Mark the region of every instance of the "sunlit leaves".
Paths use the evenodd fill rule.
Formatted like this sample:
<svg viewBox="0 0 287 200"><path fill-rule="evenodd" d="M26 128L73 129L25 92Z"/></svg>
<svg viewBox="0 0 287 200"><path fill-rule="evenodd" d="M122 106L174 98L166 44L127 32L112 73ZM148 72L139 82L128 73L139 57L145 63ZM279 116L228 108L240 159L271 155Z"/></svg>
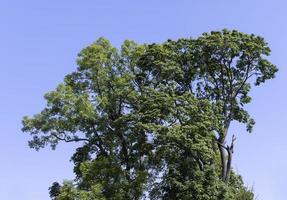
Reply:
<svg viewBox="0 0 287 200"><path fill-rule="evenodd" d="M220 160L217 146L219 142L224 146L229 122L236 121L246 124L250 133L255 122L243 107L252 101L249 93L253 84L258 85L275 76L277 68L267 60L270 50L263 38L234 31L223 30L204 34L196 39L180 39L176 41L169 40L161 44L147 44L141 45L129 40L125 41L119 50L113 47L108 40L101 38L81 51L77 59L78 68L75 72L68 74L57 88L44 96L48 104L41 112L31 117L24 117L22 130L31 134L32 138L28 145L37 150L49 145L54 149L59 142L77 142L79 146L71 158L75 165L76 181L66 182L62 185L55 185L52 196L57 200L128 199L192 199L207 200L236 199L239 192L247 192L249 196L248 200L252 199L252 193L248 193L242 183L241 179L232 172L229 186L220 179Z"/></svg>

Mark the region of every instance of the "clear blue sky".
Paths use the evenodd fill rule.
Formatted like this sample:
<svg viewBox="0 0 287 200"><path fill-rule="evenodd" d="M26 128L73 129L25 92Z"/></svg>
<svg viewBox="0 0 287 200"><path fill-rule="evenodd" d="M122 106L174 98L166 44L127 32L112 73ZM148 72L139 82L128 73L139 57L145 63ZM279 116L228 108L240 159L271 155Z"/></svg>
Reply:
<svg viewBox="0 0 287 200"><path fill-rule="evenodd" d="M31 115L40 111L44 106L43 94L57 86L66 74L76 69L75 59L78 52L101 36L108 38L114 45L118 46L126 39L132 39L138 42L161 42L169 38L174 39L184 37L197 36L203 32L214 30L220 30L224 28L237 29L243 32L259 34L267 39L273 52L270 58L280 69L276 79L269 81L263 86L252 91L253 101L247 108L257 121L253 134L247 134L242 126L234 125L231 132L238 134L238 138L235 150L234 168L242 174L247 184L254 187L261 200L287 200L286 184L287 176L287 142L286 127L287 121L286 66L287 28L286 24L287 16L287 4L285 0L239 0L235 1L227 0L147 0L142 1L128 0L87 0L83 1L53 0L30 0L22 1L10 0L0 2L0 102L0 131L1 135L0 146L0 199L11 200L49 200L47 189L53 181L60 181L73 178L72 165L69 160L74 148L69 145L60 145L56 151L47 149L36 152L27 147L28 136L21 132L21 118L25 115Z"/></svg>

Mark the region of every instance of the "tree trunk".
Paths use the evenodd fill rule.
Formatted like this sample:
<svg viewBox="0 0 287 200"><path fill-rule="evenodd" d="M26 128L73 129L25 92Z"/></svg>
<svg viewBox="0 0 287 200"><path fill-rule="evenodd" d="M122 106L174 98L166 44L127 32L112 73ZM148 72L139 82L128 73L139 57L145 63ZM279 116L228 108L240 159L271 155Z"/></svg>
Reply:
<svg viewBox="0 0 287 200"><path fill-rule="evenodd" d="M221 179L224 181L225 180L227 168L226 168L227 166L226 153L225 149L223 145L219 140L218 142L218 147L220 152L221 166Z"/></svg>
<svg viewBox="0 0 287 200"><path fill-rule="evenodd" d="M218 146L220 154L221 164L221 178L224 182L228 182L230 174L231 168L232 157L233 151L233 143L235 140L234 136L232 139L232 142L230 148L228 145L226 148L225 143L227 141L225 141L228 131L230 125L230 121L228 119L226 122L222 133L218 139Z"/></svg>
<svg viewBox="0 0 287 200"><path fill-rule="evenodd" d="M233 134L232 139L232 141L230 146L227 146L226 150L227 150L228 155L227 166L225 180L225 182L228 182L230 177L231 168L232 158L233 153L234 143L236 139L236 138Z"/></svg>
<svg viewBox="0 0 287 200"><path fill-rule="evenodd" d="M228 146L227 153L228 157L227 160L226 173L224 181L225 182L227 183L229 181L231 169L232 156L233 152L231 151L229 147Z"/></svg>

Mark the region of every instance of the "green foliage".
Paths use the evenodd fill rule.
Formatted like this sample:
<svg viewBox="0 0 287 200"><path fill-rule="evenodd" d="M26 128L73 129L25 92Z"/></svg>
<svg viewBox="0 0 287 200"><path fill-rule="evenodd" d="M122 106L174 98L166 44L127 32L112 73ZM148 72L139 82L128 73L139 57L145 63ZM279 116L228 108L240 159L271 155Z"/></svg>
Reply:
<svg viewBox="0 0 287 200"><path fill-rule="evenodd" d="M24 117L22 130L31 134L32 138L28 145L37 150L49 145L54 149L59 142L77 142L81 144L72 157L76 179L72 182L66 182L62 185L54 183L50 190L51 197L56 200L72 200L109 199L113 200L130 199L180 199L217 200L228 199L232 200L243 199L252 200L254 194L244 187L242 180L230 168L233 146L224 146L229 124L234 120L247 124L247 129L251 131L254 121L242 107L252 99L247 95L251 88L250 80L254 80L256 86L273 77L277 69L264 56L269 55L270 50L263 38L234 31L223 31L206 34L196 39L181 39L177 41L169 40L162 44L139 45L132 41L125 41L120 51L116 50L106 39L101 38L80 52L77 60L78 70L65 77L64 82L53 91L46 94L47 105L42 112L31 117ZM228 179L223 177L222 170ZM224 155L225 149L228 155Z"/></svg>
<svg viewBox="0 0 287 200"><path fill-rule="evenodd" d="M89 191L80 190L74 187L73 183L71 182L64 182L63 186L61 186L60 192L56 197L55 199L60 200L106 200L106 198L102 195L101 190L101 186L97 185L96 184L91 187Z"/></svg>

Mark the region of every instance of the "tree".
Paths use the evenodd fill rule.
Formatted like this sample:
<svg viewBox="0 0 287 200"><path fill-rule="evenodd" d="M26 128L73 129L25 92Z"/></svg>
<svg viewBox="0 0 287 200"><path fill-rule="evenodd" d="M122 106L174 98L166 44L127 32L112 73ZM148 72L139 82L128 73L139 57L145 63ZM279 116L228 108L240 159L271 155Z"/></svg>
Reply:
<svg viewBox="0 0 287 200"><path fill-rule="evenodd" d="M190 92L200 99L207 99L212 103L216 104L220 108L218 113L221 119L221 126L217 131L217 137L218 147L220 151L222 172L221 175L223 180L228 182L231 166L234 142L236 138L233 136L230 146L226 144L226 140L231 122L236 121L247 124L247 131L250 133L255 122L244 109L244 105L251 102L251 98L249 94L252 82L257 86L274 77L278 69L265 58L270 54L270 49L262 37L246 34L236 31L224 30L220 32L205 33L200 37L194 40L190 39L181 39L177 41L169 41L161 45L152 45L144 59L144 64L153 69L153 74L159 82L175 82L179 93Z"/></svg>
<svg viewBox="0 0 287 200"><path fill-rule="evenodd" d="M59 85L56 90L45 95L47 102L47 107L40 113L31 118L24 118L24 126L23 131L29 131L33 136L33 140L29 142L30 147L37 149L41 148L48 144L54 149L59 141L69 142L81 142L82 146L78 148L72 158L75 164L74 170L76 174L79 188L85 190L90 189L96 184L100 185L103 189L103 195L109 199L138 199L142 192L143 188L143 184L147 178L147 164L152 144L148 142L148 138L141 125L142 121L138 119L137 113L132 113L132 106L138 106L135 89L132 82L133 78L116 49L112 47L107 40L100 38L97 42L86 48L79 55L78 64L79 66L78 71L66 76L64 83ZM87 175L86 172L92 172Z"/></svg>
<svg viewBox="0 0 287 200"><path fill-rule="evenodd" d="M222 177L224 181L228 181L230 172L235 136L232 137L232 141L230 145L226 145L226 139L231 122L235 120L239 122L247 124L247 131L250 133L255 122L249 115L247 111L243 108L245 104L250 103L251 98L248 94L251 88L252 80L257 86L263 83L267 80L275 77L275 73L279 70L265 58L270 54L270 49L262 37L244 34L240 32L223 30L222 32L213 32L210 34L205 34L195 42L196 50L195 54L201 58L194 62L200 66L200 71L198 87L200 92L198 96L206 98L221 105L222 124L221 128L218 132L219 135L217 139L221 157L222 167Z"/></svg>
<svg viewBox="0 0 287 200"><path fill-rule="evenodd" d="M246 123L250 131L254 122L242 106L250 101L248 94L250 88L249 79L255 76L257 85L273 77L277 69L262 56L269 54L270 50L262 38L233 31L224 31L205 34L197 39L181 39L177 41L168 41L162 44L139 45L132 41L125 41L120 51L116 49L106 40L101 38L80 52L77 62L79 67L77 71L66 76L63 83L58 86L56 90L46 94L47 106L38 114L23 119L23 131L30 133L33 137L29 144L31 148L39 149L49 145L54 149L59 142L77 142L81 144L72 157L76 178L74 183L66 182L62 185L54 183L50 190L51 197L58 200L95 199L198 199L210 200L229 199L238 199L240 194L247 195L250 200L254 195L244 186L240 177L230 170L234 140L230 146L225 144L230 123L234 120Z"/></svg>

